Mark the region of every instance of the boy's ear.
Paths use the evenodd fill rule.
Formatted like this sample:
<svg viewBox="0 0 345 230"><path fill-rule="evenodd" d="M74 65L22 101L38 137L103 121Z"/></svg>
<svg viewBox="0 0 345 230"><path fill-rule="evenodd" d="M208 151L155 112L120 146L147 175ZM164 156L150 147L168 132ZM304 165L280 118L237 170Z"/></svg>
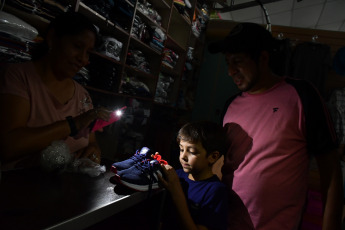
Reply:
<svg viewBox="0 0 345 230"><path fill-rule="evenodd" d="M208 157L208 159L211 164L215 163L219 158L220 157L220 153L217 151L215 151L211 153Z"/></svg>

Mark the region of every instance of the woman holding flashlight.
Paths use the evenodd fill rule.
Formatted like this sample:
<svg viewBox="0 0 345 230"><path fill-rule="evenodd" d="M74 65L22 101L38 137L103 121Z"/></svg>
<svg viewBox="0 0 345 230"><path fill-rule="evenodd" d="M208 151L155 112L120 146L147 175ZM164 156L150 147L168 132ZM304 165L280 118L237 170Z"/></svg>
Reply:
<svg viewBox="0 0 345 230"><path fill-rule="evenodd" d="M1 73L0 94L1 116L0 131L0 158L3 170L17 168L30 167L39 165L40 153L54 141L63 140L75 158L88 158L95 162L100 164L101 152L93 132L90 133L90 124L97 119L108 120L111 112L103 108L94 109L89 94L83 87L73 80L76 73L89 62L89 53L96 43L97 31L93 24L83 15L73 12L58 15L48 26L44 44L46 48L39 57L30 62L11 64Z"/></svg>

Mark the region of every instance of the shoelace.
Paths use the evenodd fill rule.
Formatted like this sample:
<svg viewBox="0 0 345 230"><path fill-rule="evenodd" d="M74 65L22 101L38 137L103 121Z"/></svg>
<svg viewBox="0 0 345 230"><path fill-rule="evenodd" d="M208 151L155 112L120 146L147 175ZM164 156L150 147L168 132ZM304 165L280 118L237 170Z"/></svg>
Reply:
<svg viewBox="0 0 345 230"><path fill-rule="evenodd" d="M161 156L162 155L156 154L153 156L153 159L157 160L159 163L160 164L168 165L166 164L168 164L167 161L163 160Z"/></svg>
<svg viewBox="0 0 345 230"><path fill-rule="evenodd" d="M144 154L140 154L140 152L138 149L135 154L129 159L131 159L135 161L142 160L146 157Z"/></svg>

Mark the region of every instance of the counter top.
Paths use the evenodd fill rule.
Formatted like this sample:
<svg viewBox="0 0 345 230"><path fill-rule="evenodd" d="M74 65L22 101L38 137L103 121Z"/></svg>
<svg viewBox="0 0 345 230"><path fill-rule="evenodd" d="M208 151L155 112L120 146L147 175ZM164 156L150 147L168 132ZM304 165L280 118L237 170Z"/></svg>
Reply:
<svg viewBox="0 0 345 230"><path fill-rule="evenodd" d="M3 172L0 184L0 229L7 229L71 229L75 230L80 229L84 229L140 202L148 197L148 192L136 192L115 184L111 183L110 178L115 175L109 171L97 177L91 177L85 174L72 173L50 174L43 172L39 169L19 170Z"/></svg>

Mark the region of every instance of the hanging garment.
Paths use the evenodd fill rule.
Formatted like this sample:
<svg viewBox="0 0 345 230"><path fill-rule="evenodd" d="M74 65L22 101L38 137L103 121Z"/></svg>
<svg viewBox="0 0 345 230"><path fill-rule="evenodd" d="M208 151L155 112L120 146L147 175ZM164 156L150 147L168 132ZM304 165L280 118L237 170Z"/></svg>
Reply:
<svg viewBox="0 0 345 230"><path fill-rule="evenodd" d="M290 76L294 78L303 79L310 81L319 91L324 98L325 96L325 80L329 70L331 66L331 51L329 46L325 44L318 43L312 42L305 42L297 45L292 55L290 62L291 63L290 70Z"/></svg>

